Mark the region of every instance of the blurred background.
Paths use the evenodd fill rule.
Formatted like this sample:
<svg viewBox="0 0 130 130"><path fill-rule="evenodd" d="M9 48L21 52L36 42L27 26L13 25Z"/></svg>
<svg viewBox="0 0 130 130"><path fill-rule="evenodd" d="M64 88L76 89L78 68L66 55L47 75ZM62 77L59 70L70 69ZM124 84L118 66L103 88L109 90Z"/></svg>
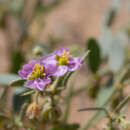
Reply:
<svg viewBox="0 0 130 130"><path fill-rule="evenodd" d="M74 55L82 55L86 47L87 40L92 37L98 41L99 46L102 50L101 53L101 57L105 57L107 54L107 58L111 60L108 64L114 73L119 71L124 63L126 58L130 59L129 58L130 54L130 50L127 50L129 46L130 30L130 0L0 0L0 72L3 73L8 72L16 74L23 64L27 62L30 59L35 58L34 52L35 54L40 47L42 47L44 51L44 55L53 50L59 47L64 46L69 48ZM78 109L83 107L94 106L95 101L90 98L86 93L87 92L83 92L72 100L69 121L71 123L75 122L83 124L89 119L93 112L83 112L81 113L77 112ZM81 83L86 81L87 73L89 72L84 72L85 66L81 71L82 74L78 74L78 79L75 83L75 88L81 85ZM12 89L8 88L7 96L6 100L11 99L12 101ZM12 102L6 102L8 107L12 106ZM130 93L130 89L125 89L126 93ZM100 123L99 129L104 124ZM127 53L128 57L124 55ZM97 127L96 130L99 128Z"/></svg>

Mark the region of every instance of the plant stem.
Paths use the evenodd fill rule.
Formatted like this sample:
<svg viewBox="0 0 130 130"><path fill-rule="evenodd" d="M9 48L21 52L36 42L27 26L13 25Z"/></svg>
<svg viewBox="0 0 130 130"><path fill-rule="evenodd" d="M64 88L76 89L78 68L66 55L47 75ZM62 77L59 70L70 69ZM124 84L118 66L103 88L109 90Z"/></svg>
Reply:
<svg viewBox="0 0 130 130"><path fill-rule="evenodd" d="M98 111L104 111L107 116L107 117L111 119L111 117L107 109L103 107L93 107L91 108L82 108L77 111L80 111L78 112L83 111L95 110Z"/></svg>
<svg viewBox="0 0 130 130"><path fill-rule="evenodd" d="M68 91L68 95L67 95L66 99L65 103L66 101L65 112L64 110L63 122L67 122L70 109L70 104L72 97L72 86L70 86Z"/></svg>
<svg viewBox="0 0 130 130"><path fill-rule="evenodd" d="M78 72L76 73L75 74L70 84L70 88L69 86L67 94L65 101L66 107L65 105L65 110L63 118L63 122L67 122L69 113L71 100L73 95L73 90L74 82L76 78Z"/></svg>
<svg viewBox="0 0 130 130"><path fill-rule="evenodd" d="M115 113L120 112L120 111L125 104L128 103L129 99L130 101L130 96L127 96L115 109Z"/></svg>
<svg viewBox="0 0 130 130"><path fill-rule="evenodd" d="M29 103L24 103L21 109L19 117L21 122L22 121L23 121L26 111L28 104Z"/></svg>
<svg viewBox="0 0 130 130"><path fill-rule="evenodd" d="M123 82L126 76L127 76L130 69L129 64L128 64L124 71L123 71L115 81L115 82L112 87L114 87L113 91L108 98L108 99L105 100L101 107L103 107L109 102L116 91L119 90L120 87L119 87ZM95 119L97 118L100 113L101 112L95 112L93 116L89 119L83 128L80 129L83 130L88 130L92 124ZM120 106L119 105L117 109L116 107L117 110L115 110L116 112L119 108L120 110L124 105L125 104L127 103L130 97L129 96L125 99L126 100L122 102Z"/></svg>
<svg viewBox="0 0 130 130"><path fill-rule="evenodd" d="M94 120L98 117L99 114L100 116L100 112L95 112L93 115L87 122L83 128L80 129L83 130L88 130L92 124ZM106 102L105 100L101 107L103 107L109 102L113 95L116 91L116 87L115 86L113 91L110 95L108 99L106 99Z"/></svg>
<svg viewBox="0 0 130 130"><path fill-rule="evenodd" d="M69 78L70 78L70 76L75 72L69 72L64 79L63 84L63 86L66 86L67 83ZM90 52L90 50L88 50L82 57L82 65L85 61L85 60L89 54Z"/></svg>
<svg viewBox="0 0 130 130"><path fill-rule="evenodd" d="M84 55L83 57L82 55L82 58L83 62L84 62L90 52L90 50L88 50Z"/></svg>

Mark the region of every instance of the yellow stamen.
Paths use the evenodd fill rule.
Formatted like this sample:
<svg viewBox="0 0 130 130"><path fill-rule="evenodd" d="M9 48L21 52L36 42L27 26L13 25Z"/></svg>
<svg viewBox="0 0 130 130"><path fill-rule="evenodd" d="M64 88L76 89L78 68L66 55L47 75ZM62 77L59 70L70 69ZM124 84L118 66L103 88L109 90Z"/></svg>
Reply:
<svg viewBox="0 0 130 130"><path fill-rule="evenodd" d="M28 80L33 79L39 78L43 78L45 75L45 74L44 70L45 72L44 67L43 65L35 64L31 73L29 74L32 75L28 77Z"/></svg>
<svg viewBox="0 0 130 130"><path fill-rule="evenodd" d="M68 52L64 51L59 57L57 54L56 58L58 62L57 65L67 65L68 63L69 57L70 57Z"/></svg>

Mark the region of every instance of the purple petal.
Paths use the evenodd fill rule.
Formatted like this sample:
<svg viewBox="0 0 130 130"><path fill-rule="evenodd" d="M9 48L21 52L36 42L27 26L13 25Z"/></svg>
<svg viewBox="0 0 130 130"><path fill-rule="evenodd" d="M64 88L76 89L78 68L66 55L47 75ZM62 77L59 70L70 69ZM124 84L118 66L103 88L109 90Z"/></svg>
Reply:
<svg viewBox="0 0 130 130"><path fill-rule="evenodd" d="M18 72L19 76L23 79L27 79L28 73L27 72L23 70L19 70Z"/></svg>
<svg viewBox="0 0 130 130"><path fill-rule="evenodd" d="M43 90L46 86L48 84L51 82L51 79L47 77L43 78L45 79L38 78L34 80L28 80L26 83L26 85L28 88L35 89L42 91L43 91Z"/></svg>
<svg viewBox="0 0 130 130"><path fill-rule="evenodd" d="M64 51L69 53L69 50L66 48L62 47L58 49L53 53L59 56L60 56Z"/></svg>
<svg viewBox="0 0 130 130"><path fill-rule="evenodd" d="M52 75L57 71L58 66L53 64L47 64L49 65L45 65L45 72L47 76Z"/></svg>
<svg viewBox="0 0 130 130"><path fill-rule="evenodd" d="M30 62L29 60L29 63L24 65L23 68L25 70L27 70L31 68L37 63L39 62L35 60L31 60Z"/></svg>
<svg viewBox="0 0 130 130"><path fill-rule="evenodd" d="M64 65L60 65L62 66L57 66L57 69L56 69L54 74L51 74L55 77L63 76L68 70L68 67Z"/></svg>
<svg viewBox="0 0 130 130"><path fill-rule="evenodd" d="M44 64L42 65L48 64L52 64L56 65L57 64L56 55L52 53L47 56L42 57L40 60L40 64Z"/></svg>
<svg viewBox="0 0 130 130"><path fill-rule="evenodd" d="M26 87L33 89L35 89L34 80L33 79L31 80L27 80L26 85L25 83Z"/></svg>
<svg viewBox="0 0 130 130"><path fill-rule="evenodd" d="M18 71L19 76L23 79L27 79L27 77L30 73L32 71L33 67L37 62L36 60L32 60L27 64L23 65L22 69Z"/></svg>
<svg viewBox="0 0 130 130"><path fill-rule="evenodd" d="M82 65L82 59L79 57L75 57L77 58L71 58L69 59L68 70L70 71L74 71L79 67Z"/></svg>
<svg viewBox="0 0 130 130"><path fill-rule="evenodd" d="M47 77L45 77L44 76L43 81L46 85L50 83L51 83L51 78Z"/></svg>

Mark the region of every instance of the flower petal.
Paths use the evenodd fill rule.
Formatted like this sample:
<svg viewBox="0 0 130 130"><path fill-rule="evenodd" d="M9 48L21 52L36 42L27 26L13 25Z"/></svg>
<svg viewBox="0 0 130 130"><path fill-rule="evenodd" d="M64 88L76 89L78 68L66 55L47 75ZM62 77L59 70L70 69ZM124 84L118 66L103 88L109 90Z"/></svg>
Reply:
<svg viewBox="0 0 130 130"><path fill-rule="evenodd" d="M29 88L36 89L42 91L43 91L43 90L47 84L49 84L51 81L51 79L47 77L43 78L45 79L38 78L34 80L28 80L26 83L27 87Z"/></svg>
<svg viewBox="0 0 130 130"><path fill-rule="evenodd" d="M79 57L75 57L77 58L71 58L69 59L68 70L70 71L74 71L79 67L82 65L82 59Z"/></svg>
<svg viewBox="0 0 130 130"><path fill-rule="evenodd" d="M18 71L19 76L23 79L27 79L27 77L30 73L32 71L33 67L37 62L36 60L31 60L29 63L24 65L21 70Z"/></svg>
<svg viewBox="0 0 130 130"><path fill-rule="evenodd" d="M47 77L45 77L44 76L43 81L46 85L50 83L51 83L51 78Z"/></svg>
<svg viewBox="0 0 130 130"><path fill-rule="evenodd" d="M63 76L68 70L68 67L64 65L57 66L57 69L56 69L54 74L51 74L55 77Z"/></svg>
<svg viewBox="0 0 130 130"><path fill-rule="evenodd" d="M66 48L62 47L58 49L53 53L55 54L59 56L60 56L60 53L61 55L64 51L69 53L69 50Z"/></svg>
<svg viewBox="0 0 130 130"><path fill-rule="evenodd" d="M48 64L52 64L56 65L57 64L56 55L52 53L47 56L43 56L40 60L40 64L44 64L42 65Z"/></svg>
<svg viewBox="0 0 130 130"><path fill-rule="evenodd" d="M53 64L47 64L49 65L45 65L45 72L47 76L52 75L57 71L58 66Z"/></svg>
<svg viewBox="0 0 130 130"><path fill-rule="evenodd" d="M34 80L33 79L31 80L27 80L26 85L25 83L26 87L33 89L35 89Z"/></svg>

